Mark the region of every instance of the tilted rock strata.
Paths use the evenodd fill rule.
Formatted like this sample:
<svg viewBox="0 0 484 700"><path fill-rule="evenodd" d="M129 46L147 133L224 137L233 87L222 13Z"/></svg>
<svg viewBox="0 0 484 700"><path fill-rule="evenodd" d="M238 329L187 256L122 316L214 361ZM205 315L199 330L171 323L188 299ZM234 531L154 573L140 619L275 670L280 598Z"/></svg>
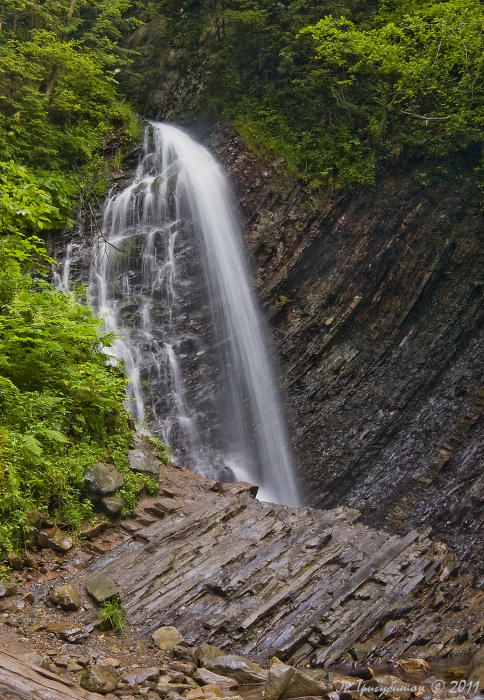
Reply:
<svg viewBox="0 0 484 700"><path fill-rule="evenodd" d="M274 329L294 448L307 488L308 502L325 508L346 505L359 508L366 523L376 527L395 528L400 534L431 524L437 537L447 542L460 556L475 563L484 576L480 546L484 525L484 484L480 458L484 445L484 429L480 397L484 384L484 337L483 314L484 280L484 230L481 195L476 184L474 154L470 152L431 166L398 164L379 176L376 187L312 194L301 185L285 179L271 166L251 154L231 128L218 125L198 129L198 134L225 166L233 183L248 230L247 243L255 260L258 289ZM422 167L433 181L422 185Z"/></svg>
<svg viewBox="0 0 484 700"><path fill-rule="evenodd" d="M180 509L136 531L130 539L97 560L89 569L106 572L119 589L132 631L144 639L161 626L175 626L190 645L215 644L227 654L237 653L262 662L275 654L293 664L329 665L352 654L357 658L374 661L410 655L432 657L473 652L482 633L484 614L484 592L472 590L470 576L460 576L454 557L446 548L414 530L403 538L361 525L358 510L341 508L330 511L295 509L256 501L246 490L237 494L238 484L224 484L223 495L211 490L213 483L187 470L166 467L164 482L181 504ZM457 640L456 629L468 628L467 641Z"/></svg>

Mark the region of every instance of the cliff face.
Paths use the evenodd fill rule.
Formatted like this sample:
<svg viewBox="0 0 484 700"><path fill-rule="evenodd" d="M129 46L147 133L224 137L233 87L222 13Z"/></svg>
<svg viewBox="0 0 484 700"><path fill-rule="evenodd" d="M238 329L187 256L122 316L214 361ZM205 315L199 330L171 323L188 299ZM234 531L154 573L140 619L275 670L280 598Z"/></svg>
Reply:
<svg viewBox="0 0 484 700"><path fill-rule="evenodd" d="M248 152L231 128L197 127L195 132L224 164L233 182L247 227L247 242L255 261L259 293L270 317L282 367L281 374L294 448L310 504L326 508L341 505L354 506L361 510L366 524L402 533L431 524L434 536L449 543L461 557L478 564L477 544L483 531L484 475L483 464L484 424L480 416L484 408L484 369L483 356L484 230L480 194L473 179L474 157L471 152L445 164L448 172L432 183L421 184L425 176L402 166L387 170L374 189L312 196L302 186L284 181L274 168Z"/></svg>

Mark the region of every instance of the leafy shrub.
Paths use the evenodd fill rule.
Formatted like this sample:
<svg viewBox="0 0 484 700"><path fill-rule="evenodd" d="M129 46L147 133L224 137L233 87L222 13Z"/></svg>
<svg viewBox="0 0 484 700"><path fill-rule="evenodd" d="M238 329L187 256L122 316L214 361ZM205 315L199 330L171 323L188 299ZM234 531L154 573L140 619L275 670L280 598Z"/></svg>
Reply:
<svg viewBox="0 0 484 700"><path fill-rule="evenodd" d="M115 464L125 475L124 494L130 507L134 505L136 492L144 486L154 486L146 477L132 474L128 468L127 451L131 445L132 433L124 404L127 381L121 368L108 365L106 351L114 337L101 330L102 320L95 318L91 309L73 294L61 294L37 274L50 260L40 238L32 234L44 228L53 228L61 222L68 204L61 193L49 191L55 179L42 187L37 176L9 162L0 166L0 224L4 233L0 240L0 549L6 550L20 546L29 531L29 514L34 511L47 513L75 528L91 516L92 505L83 495L84 473L95 461L108 461Z"/></svg>

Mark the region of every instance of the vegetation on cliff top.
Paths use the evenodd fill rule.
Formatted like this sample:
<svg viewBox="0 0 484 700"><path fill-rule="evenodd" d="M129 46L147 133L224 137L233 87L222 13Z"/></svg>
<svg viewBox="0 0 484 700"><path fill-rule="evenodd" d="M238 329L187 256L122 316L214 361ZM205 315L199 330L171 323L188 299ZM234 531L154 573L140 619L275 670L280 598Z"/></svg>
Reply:
<svg viewBox="0 0 484 700"><path fill-rule="evenodd" d="M194 81L204 85L197 107L203 113L214 109L234 123L251 146L266 156L284 157L286 170L309 181L315 186L373 182L378 164L401 157L438 157L458 149L482 146L484 110L483 71L484 37L484 9L480 0L370 0L364 3L357 0L285 0L278 3L268 0L144 0L144 12L140 15L147 24L138 34L139 56L135 63L137 70L130 78L131 88L140 98L161 69L176 63L184 73L193 71Z"/></svg>

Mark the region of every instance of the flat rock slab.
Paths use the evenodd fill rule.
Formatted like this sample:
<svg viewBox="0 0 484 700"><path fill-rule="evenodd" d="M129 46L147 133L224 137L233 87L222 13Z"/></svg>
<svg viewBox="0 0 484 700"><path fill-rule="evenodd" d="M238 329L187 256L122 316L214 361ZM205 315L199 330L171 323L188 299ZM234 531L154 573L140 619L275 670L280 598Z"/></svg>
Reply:
<svg viewBox="0 0 484 700"><path fill-rule="evenodd" d="M100 700L101 696L79 688L69 681L60 681L59 677L14 655L0 651L0 698L8 698L8 700L32 700L36 699L61 700Z"/></svg>
<svg viewBox="0 0 484 700"><path fill-rule="evenodd" d="M444 546L429 539L426 532L413 531L403 537L372 529L360 523L358 510L340 507L329 512L307 508L296 509L257 501L246 489L237 493L237 484L224 484L224 494L211 491L212 483L195 474L166 466L162 480L184 507L133 533L132 537L89 567L109 574L119 587L132 631L147 639L158 627L175 626L190 645L200 646L206 643L222 648L225 655L237 653L261 662L275 655L293 665L328 665L342 660L351 661L350 652L373 663L392 658L423 656L433 658L451 654L474 652L477 643L456 647L456 630L468 627L470 639L478 639L484 625L484 593L471 588L471 576L460 575L453 554Z"/></svg>
<svg viewBox="0 0 484 700"><path fill-rule="evenodd" d="M88 593L100 604L119 593L113 581L107 576L101 572L95 572L88 580L86 585Z"/></svg>

